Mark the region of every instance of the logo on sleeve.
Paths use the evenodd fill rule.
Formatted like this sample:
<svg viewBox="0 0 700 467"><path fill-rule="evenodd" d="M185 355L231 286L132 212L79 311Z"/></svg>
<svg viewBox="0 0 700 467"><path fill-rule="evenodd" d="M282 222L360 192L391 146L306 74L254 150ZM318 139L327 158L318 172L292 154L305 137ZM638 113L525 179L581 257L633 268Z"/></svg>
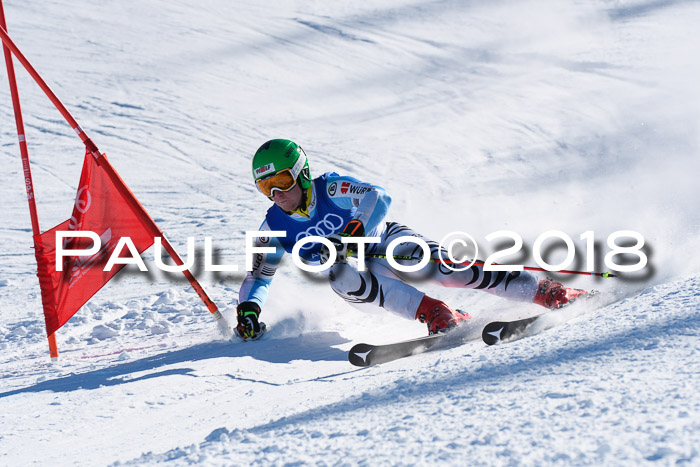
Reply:
<svg viewBox="0 0 700 467"><path fill-rule="evenodd" d="M362 198L364 194L372 190L373 187L362 184L346 181L341 181L335 182L328 184L327 191L330 197L341 196L349 196L355 198Z"/></svg>
<svg viewBox="0 0 700 467"><path fill-rule="evenodd" d="M341 185L341 193L344 194L350 193L349 194L354 197L361 197L366 193L372 190L372 187L355 183L345 182Z"/></svg>

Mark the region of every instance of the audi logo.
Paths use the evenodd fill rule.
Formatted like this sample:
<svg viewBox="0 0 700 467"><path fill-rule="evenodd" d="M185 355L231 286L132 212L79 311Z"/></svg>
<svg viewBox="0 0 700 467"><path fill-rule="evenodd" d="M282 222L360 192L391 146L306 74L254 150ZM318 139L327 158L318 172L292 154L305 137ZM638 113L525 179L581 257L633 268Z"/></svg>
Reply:
<svg viewBox="0 0 700 467"><path fill-rule="evenodd" d="M76 196L75 205L76 210L81 213L85 213L90 208L91 204L92 198L87 185L85 185L79 189Z"/></svg>
<svg viewBox="0 0 700 467"><path fill-rule="evenodd" d="M296 237L296 242L308 236L314 236L325 237L339 230L343 225L344 221L342 217L336 214L328 213L324 218L315 225L308 228L304 231L298 233ZM303 250L314 247L314 243L307 243L300 248Z"/></svg>

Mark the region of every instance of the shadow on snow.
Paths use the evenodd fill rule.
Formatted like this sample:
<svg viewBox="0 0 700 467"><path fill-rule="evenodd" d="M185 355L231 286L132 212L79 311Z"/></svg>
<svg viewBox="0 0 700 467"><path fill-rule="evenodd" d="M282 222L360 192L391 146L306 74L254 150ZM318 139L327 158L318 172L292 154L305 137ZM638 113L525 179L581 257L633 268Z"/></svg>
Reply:
<svg viewBox="0 0 700 467"><path fill-rule="evenodd" d="M408 400L418 394L429 397L433 393L443 394L446 388L458 386L484 384L496 385L500 379L517 377L522 374L536 374L539 369L547 368L587 358L642 349L651 350L657 347L659 338L683 335L697 335L700 330L700 308L691 306L686 314L678 314L642 327L636 327L615 333L606 333L595 341L567 347L565 353L557 352L549 352L524 359L518 359L506 365L497 362L476 368L466 367L460 371L441 377L436 373L435 377L423 382L396 380L391 387L384 386L379 390L360 398L353 397L348 400L309 410L296 415L279 419L247 430L248 432L259 435L288 426L304 425L319 419L341 416L345 413L367 408L393 404L405 396ZM210 442L227 429L219 427L204 442ZM362 375L368 369L360 369L358 374ZM482 351L493 351L493 349L485 349Z"/></svg>
<svg viewBox="0 0 700 467"><path fill-rule="evenodd" d="M182 367L184 363L201 361L209 359L250 357L262 361L273 363L288 363L294 360L323 361L347 361L347 352L333 347L348 342L336 332L317 332L293 338L277 339L265 339L251 343L232 344L226 341L199 344L188 348L163 353L97 370L74 374L40 382L30 386L0 393L0 399L17 394L46 391L59 392L69 392L81 389L88 390L172 375L185 375L195 377L196 365L192 368ZM163 370L133 378L129 376L134 373L157 370ZM263 384L276 384L266 381L255 380ZM178 368L163 368L171 365L178 365ZM239 378L229 375L235 379Z"/></svg>

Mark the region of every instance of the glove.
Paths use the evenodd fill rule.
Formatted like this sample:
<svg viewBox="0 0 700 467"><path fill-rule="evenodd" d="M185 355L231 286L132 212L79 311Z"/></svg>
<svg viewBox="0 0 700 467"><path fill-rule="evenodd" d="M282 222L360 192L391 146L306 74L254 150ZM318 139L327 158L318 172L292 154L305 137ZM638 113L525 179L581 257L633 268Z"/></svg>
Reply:
<svg viewBox="0 0 700 467"><path fill-rule="evenodd" d="M346 262L350 244L342 242L343 234L335 233L326 237L332 244L336 251L336 261L342 263ZM320 251L321 263L324 264L330 259L330 251L327 246L323 244Z"/></svg>
<svg viewBox="0 0 700 467"><path fill-rule="evenodd" d="M360 220L353 219L346 225L341 233L335 233L328 236L327 239L332 243L336 250L336 261L343 263L347 261L347 257L350 252L357 252L357 244L353 243L342 243L342 237L360 237L364 236L364 225ZM325 243L321 248L320 254L322 263L326 263L329 260L330 252Z"/></svg>
<svg viewBox="0 0 700 467"><path fill-rule="evenodd" d="M245 340L256 340L260 338L264 332L265 328L264 323L260 323L258 319L261 312L261 310L258 304L250 301L240 303L237 307L237 319L238 323L235 330L238 336Z"/></svg>
<svg viewBox="0 0 700 467"><path fill-rule="evenodd" d="M345 226L342 232L342 236L355 237L360 237L364 236L365 231L363 223L359 220L353 219Z"/></svg>

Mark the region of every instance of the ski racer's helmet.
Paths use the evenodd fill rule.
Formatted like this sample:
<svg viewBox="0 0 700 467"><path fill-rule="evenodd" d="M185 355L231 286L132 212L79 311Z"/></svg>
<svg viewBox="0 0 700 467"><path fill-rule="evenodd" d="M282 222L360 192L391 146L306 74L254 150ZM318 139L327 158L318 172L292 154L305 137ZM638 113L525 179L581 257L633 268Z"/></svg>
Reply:
<svg viewBox="0 0 700 467"><path fill-rule="evenodd" d="M266 196L271 197L274 190L289 191L298 183L303 190L307 190L311 185L310 171L307 157L302 148L291 140L281 139L275 139L266 142L257 150L253 158L252 165L253 176L258 190Z"/></svg>

